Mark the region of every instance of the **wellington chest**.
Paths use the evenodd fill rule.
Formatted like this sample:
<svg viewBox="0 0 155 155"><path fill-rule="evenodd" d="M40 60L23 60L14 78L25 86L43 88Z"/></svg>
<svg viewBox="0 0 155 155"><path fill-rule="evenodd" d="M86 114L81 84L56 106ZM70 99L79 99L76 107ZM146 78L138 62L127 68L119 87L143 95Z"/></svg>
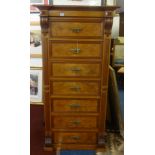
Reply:
<svg viewBox="0 0 155 155"><path fill-rule="evenodd" d="M43 95L44 107L45 129L45 148L51 149L61 147L61 149L95 149L104 145L104 141L105 127L108 83L108 76L109 56L111 36L111 32L113 16L117 7L106 7L102 6L98 7L74 6L64 6L36 5L40 10L40 17L42 36L43 58Z"/></svg>

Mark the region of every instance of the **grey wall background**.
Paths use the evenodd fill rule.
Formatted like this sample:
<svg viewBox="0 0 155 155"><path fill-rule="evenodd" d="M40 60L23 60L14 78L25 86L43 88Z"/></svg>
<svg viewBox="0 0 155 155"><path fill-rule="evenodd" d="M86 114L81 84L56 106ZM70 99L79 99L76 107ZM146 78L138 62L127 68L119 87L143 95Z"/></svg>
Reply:
<svg viewBox="0 0 155 155"><path fill-rule="evenodd" d="M116 5L120 6L121 8L120 7L120 12L124 12L124 0L116 0Z"/></svg>

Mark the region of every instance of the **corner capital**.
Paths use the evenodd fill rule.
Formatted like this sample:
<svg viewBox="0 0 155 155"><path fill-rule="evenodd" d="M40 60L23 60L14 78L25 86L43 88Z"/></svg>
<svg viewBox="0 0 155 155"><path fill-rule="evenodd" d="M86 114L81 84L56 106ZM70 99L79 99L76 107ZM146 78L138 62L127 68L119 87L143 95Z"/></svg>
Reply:
<svg viewBox="0 0 155 155"><path fill-rule="evenodd" d="M47 33L48 31L49 24L48 17L48 16L41 16L40 18L40 22L42 33Z"/></svg>
<svg viewBox="0 0 155 155"><path fill-rule="evenodd" d="M105 18L105 32L104 32L106 36L107 34L107 38L110 34L111 35L112 26L113 22L113 18L111 17L107 17L109 18Z"/></svg>

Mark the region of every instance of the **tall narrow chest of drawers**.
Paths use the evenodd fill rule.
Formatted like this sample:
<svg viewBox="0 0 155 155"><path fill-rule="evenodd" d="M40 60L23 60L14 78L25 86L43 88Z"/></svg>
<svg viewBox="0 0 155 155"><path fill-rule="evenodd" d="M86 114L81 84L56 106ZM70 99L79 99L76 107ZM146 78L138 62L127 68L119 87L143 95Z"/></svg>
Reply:
<svg viewBox="0 0 155 155"><path fill-rule="evenodd" d="M57 6L51 6L37 5L41 12L40 16L42 35L43 57L43 85L45 129L45 147L47 148L76 149L94 149L104 144L105 123L106 115L107 94L108 84L108 74L109 56L112 21L114 12L117 7L101 7Z"/></svg>

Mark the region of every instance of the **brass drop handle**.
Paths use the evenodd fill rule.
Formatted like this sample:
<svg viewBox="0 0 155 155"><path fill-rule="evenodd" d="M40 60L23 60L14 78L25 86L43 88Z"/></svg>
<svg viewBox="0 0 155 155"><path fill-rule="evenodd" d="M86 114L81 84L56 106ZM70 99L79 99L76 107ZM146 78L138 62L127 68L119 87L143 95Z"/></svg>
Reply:
<svg viewBox="0 0 155 155"><path fill-rule="evenodd" d="M68 105L72 108L80 108L80 104L76 103L75 103Z"/></svg>
<svg viewBox="0 0 155 155"><path fill-rule="evenodd" d="M70 122L72 123L70 124L79 125L80 125L81 122L79 120L75 120Z"/></svg>
<svg viewBox="0 0 155 155"><path fill-rule="evenodd" d="M79 48L73 48L71 49L70 49L72 53L76 54L80 53L81 49Z"/></svg>
<svg viewBox="0 0 155 155"><path fill-rule="evenodd" d="M80 72L81 70L81 69L77 67L75 67L71 68L71 71L74 72Z"/></svg>
<svg viewBox="0 0 155 155"><path fill-rule="evenodd" d="M73 91L78 91L76 92L80 91L81 88L79 86L76 86L69 88Z"/></svg>
<svg viewBox="0 0 155 155"><path fill-rule="evenodd" d="M71 32L78 33L82 31L82 28L72 28L71 30L73 31Z"/></svg>
<svg viewBox="0 0 155 155"><path fill-rule="evenodd" d="M80 140L80 136L71 136L70 138L74 140Z"/></svg>

